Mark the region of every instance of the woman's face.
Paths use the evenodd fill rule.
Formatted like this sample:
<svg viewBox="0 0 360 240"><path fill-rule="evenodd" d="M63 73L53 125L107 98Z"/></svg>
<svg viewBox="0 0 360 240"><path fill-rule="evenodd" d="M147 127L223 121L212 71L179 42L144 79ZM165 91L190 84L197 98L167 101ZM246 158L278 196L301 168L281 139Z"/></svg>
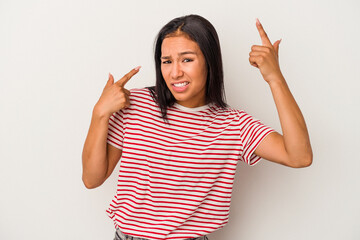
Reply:
<svg viewBox="0 0 360 240"><path fill-rule="evenodd" d="M161 67L162 75L169 89L175 98L177 103L183 106L191 108L202 106L206 104L206 91L207 69L205 58L197 43L184 36L176 36L172 37L168 37L163 40L161 48Z"/></svg>

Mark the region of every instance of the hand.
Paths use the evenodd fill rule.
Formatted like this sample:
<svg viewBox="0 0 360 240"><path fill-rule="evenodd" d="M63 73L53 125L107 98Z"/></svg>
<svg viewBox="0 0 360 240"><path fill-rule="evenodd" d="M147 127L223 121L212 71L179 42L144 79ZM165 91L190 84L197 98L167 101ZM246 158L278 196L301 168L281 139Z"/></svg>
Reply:
<svg viewBox="0 0 360 240"><path fill-rule="evenodd" d="M279 46L281 39L272 44L271 43L267 35L258 19L257 18L256 25L258 30L262 41L262 46L256 45L252 45L249 60L250 64L255 67L259 68L262 75L265 81L269 83L276 80L283 79L282 73L281 73L279 64L278 55Z"/></svg>
<svg viewBox="0 0 360 240"><path fill-rule="evenodd" d="M113 113L130 106L129 95L130 97L130 91L124 88L125 84L130 80L132 76L139 72L140 66L133 69L118 81L114 83L114 78L109 72L109 78L99 99L94 108L94 113L101 117L110 117Z"/></svg>

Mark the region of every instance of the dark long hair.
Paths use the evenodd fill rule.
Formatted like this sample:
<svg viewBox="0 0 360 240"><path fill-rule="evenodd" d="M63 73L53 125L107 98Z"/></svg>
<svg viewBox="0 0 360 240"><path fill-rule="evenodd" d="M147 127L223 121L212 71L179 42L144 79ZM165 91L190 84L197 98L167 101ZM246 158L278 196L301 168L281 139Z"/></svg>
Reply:
<svg viewBox="0 0 360 240"><path fill-rule="evenodd" d="M197 43L205 58L208 72L206 84L206 103L214 103L220 107L227 107L225 96L223 78L223 71L221 51L218 36L216 30L210 22L204 18L198 15L188 15L182 17L176 18L172 20L163 27L158 34L155 43L155 51L156 85L149 88L152 96L159 106L162 114L162 118L167 122L167 108L172 106L176 101L176 100L168 88L161 72L161 48L164 38L177 33L184 34Z"/></svg>

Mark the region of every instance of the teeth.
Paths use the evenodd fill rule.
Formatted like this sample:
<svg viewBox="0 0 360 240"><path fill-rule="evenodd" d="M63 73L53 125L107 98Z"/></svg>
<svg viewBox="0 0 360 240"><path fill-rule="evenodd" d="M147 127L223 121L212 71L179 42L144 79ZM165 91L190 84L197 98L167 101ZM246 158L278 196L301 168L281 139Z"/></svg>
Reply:
<svg viewBox="0 0 360 240"><path fill-rule="evenodd" d="M172 84L176 87L181 87L185 86L190 82L181 82L183 83L180 83Z"/></svg>

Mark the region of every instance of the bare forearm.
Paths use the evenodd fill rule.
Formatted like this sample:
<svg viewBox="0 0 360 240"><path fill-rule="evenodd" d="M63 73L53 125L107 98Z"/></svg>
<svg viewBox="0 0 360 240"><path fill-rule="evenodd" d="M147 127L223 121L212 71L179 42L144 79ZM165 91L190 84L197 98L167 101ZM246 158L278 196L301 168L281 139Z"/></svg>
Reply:
<svg viewBox="0 0 360 240"><path fill-rule="evenodd" d="M276 41L272 44L258 18L256 24L262 41L262 45L253 45L249 54L249 61L252 66L259 68L264 79L270 86L277 109L283 133L283 136L277 133L270 134L256 150L256 153L271 161L292 167L302 167L309 166L312 161L312 152L306 124L299 107L291 93L280 69L278 52L281 39Z"/></svg>
<svg viewBox="0 0 360 240"><path fill-rule="evenodd" d="M296 163L293 164L307 165L311 164L312 158L312 152L308 132L305 121L300 109L295 100L284 78L280 76L277 81L272 81L269 83L272 93L277 109L282 129L284 139L284 143L286 151L290 159Z"/></svg>
<svg viewBox="0 0 360 240"><path fill-rule="evenodd" d="M106 142L108 130L108 126L109 116L100 116L94 109L91 122L87 137L85 142L82 155L83 171L83 180L86 187L91 188L96 187L100 185L105 181L107 173L108 166L108 162L106 154Z"/></svg>
<svg viewBox="0 0 360 240"><path fill-rule="evenodd" d="M122 151L113 147L108 147L107 143L108 127L110 116L114 113L129 106L130 102L129 97L130 91L124 88L124 85L130 80L132 76L139 72L140 66L133 69L122 78L116 82L114 82L114 77L110 74L101 96L94 108L91 122L87 137L84 145L82 157L83 169L83 181L87 188L93 188L101 185L112 172L121 156Z"/></svg>

